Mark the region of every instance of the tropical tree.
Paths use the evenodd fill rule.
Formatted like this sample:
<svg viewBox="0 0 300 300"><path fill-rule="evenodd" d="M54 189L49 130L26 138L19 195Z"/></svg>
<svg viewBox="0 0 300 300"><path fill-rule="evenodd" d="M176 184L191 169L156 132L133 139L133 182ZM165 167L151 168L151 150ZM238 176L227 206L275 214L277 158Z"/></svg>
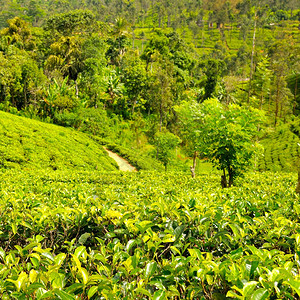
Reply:
<svg viewBox="0 0 300 300"><path fill-rule="evenodd" d="M32 37L31 29L28 23L22 19L18 17L13 18L7 21L8 25L8 27L4 28L1 32L0 30L0 35L6 42L7 47L11 45L13 45L18 48L20 49L29 50L33 50L35 47L35 43L33 35Z"/></svg>
<svg viewBox="0 0 300 300"><path fill-rule="evenodd" d="M87 97L89 101L90 105L96 108L100 99L101 89L99 88L105 80L105 73L107 62L105 55L107 49L107 45L103 39L97 34L91 34L91 36L82 42L81 50L82 52L80 56L82 64L82 71L79 75L78 80L78 86L81 97Z"/></svg>
<svg viewBox="0 0 300 300"><path fill-rule="evenodd" d="M82 58L82 46L81 48L82 40L79 36L62 36L59 40L51 45L51 55L46 59L45 66L47 71L58 71L62 74L64 78L68 78L74 81L76 86L76 94L78 94L77 84L77 80L79 73L83 71L84 66Z"/></svg>
<svg viewBox="0 0 300 300"><path fill-rule="evenodd" d="M211 97L215 90L220 76L221 76L224 71L226 67L225 62L220 60L214 59L208 59L207 61L203 63L204 70L205 76L206 74L205 87L205 92L204 99L207 99Z"/></svg>
<svg viewBox="0 0 300 300"><path fill-rule="evenodd" d="M126 19L120 17L115 20L115 23L111 24L110 36L111 36L107 41L109 47L106 54L107 56L110 60L111 64L113 64L117 66L120 66L123 57L126 51L126 47L129 46L129 36L128 29L129 25Z"/></svg>
<svg viewBox="0 0 300 300"><path fill-rule="evenodd" d="M76 30L76 33L81 33L90 32L91 25L94 25L95 19L95 15L91 11L87 10L77 10L69 12L60 14L56 14L50 17L47 21L44 27L45 30L51 33L52 39L62 35L65 36L73 35Z"/></svg>
<svg viewBox="0 0 300 300"><path fill-rule="evenodd" d="M133 115L136 108L143 108L146 100L144 95L146 91L147 83L147 76L144 64L139 57L137 52L132 51L127 54L123 57L121 69L122 67L122 79L121 79L124 84L126 91L128 105L131 111L131 115Z"/></svg>
<svg viewBox="0 0 300 300"><path fill-rule="evenodd" d="M149 104L152 110L159 115L159 131L161 131L167 115L173 103L172 87L174 83L173 72L173 66L168 60L164 60L161 55L157 52L156 60L153 64L151 72L149 76L148 83L149 100Z"/></svg>
<svg viewBox="0 0 300 300"><path fill-rule="evenodd" d="M274 123L275 127L278 123L279 119L292 113L293 109L293 95L291 91L288 87L287 81L287 77L289 74L292 65L298 61L299 54L300 48L295 46L286 36L284 40L278 40L269 48L270 62L270 68L274 74L274 80L272 86L272 96L271 100L273 100Z"/></svg>
<svg viewBox="0 0 300 300"><path fill-rule="evenodd" d="M8 56L3 55L0 51L0 101L2 102L7 101L11 105L20 109L24 108L29 104L36 104L42 97L43 84L46 79L41 70L39 69L37 64L26 52L16 49L15 53Z"/></svg>
<svg viewBox="0 0 300 300"><path fill-rule="evenodd" d="M257 64L255 72L253 76L252 84L253 88L253 92L255 93L259 100L258 108L262 109L265 102L265 98L270 96L269 95L271 86L272 74L272 73L269 67L269 58L267 57L263 57Z"/></svg>

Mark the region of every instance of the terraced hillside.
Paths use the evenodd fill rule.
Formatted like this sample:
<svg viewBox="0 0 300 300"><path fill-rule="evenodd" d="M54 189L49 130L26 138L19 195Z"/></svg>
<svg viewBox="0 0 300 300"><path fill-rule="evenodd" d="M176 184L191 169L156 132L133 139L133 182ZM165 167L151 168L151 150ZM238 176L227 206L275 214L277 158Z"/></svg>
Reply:
<svg viewBox="0 0 300 300"><path fill-rule="evenodd" d="M106 154L101 145L94 141L85 134L69 129L50 124L43 123L38 121L16 116L8 113L0 112L0 166L6 168L50 168L54 170L61 169L102 170L109 171L117 170L117 166L113 160Z"/></svg>
<svg viewBox="0 0 300 300"><path fill-rule="evenodd" d="M262 142L265 148L263 156L259 162L258 169L264 171L296 171L297 167L297 160L299 160L300 150L300 140L298 136L294 133L298 125L294 124L290 126L285 126L279 129Z"/></svg>

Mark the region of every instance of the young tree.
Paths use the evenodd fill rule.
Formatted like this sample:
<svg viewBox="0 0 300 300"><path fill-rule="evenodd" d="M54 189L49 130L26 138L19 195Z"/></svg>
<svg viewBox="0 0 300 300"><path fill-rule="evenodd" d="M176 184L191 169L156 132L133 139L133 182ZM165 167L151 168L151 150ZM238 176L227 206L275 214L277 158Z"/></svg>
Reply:
<svg viewBox="0 0 300 300"><path fill-rule="evenodd" d="M190 128L185 137L193 139L192 143L195 150L199 151L202 156L208 158L217 168L223 172L221 179L222 187L229 187L233 185L234 179L238 176L250 166L252 158L255 152L255 146L253 139L257 130L257 125L263 114L257 110L247 108L246 109L234 104L229 104L228 106L224 106L215 99L209 99L200 104L195 101L190 104L184 103L177 108L183 124L188 125L187 120L190 124Z"/></svg>
<svg viewBox="0 0 300 300"><path fill-rule="evenodd" d="M199 104L195 101L190 102L184 102L179 106L175 106L175 110L179 118L180 122L180 134L184 142L188 155L193 156L193 163L191 167L190 167L193 179L196 175L195 171L196 167L196 160L198 156L200 149L200 145L198 141L199 137L198 136L198 132L197 128L198 126L197 122L195 118L195 113L199 108Z"/></svg>
<svg viewBox="0 0 300 300"><path fill-rule="evenodd" d="M165 132L158 132L155 136L155 143L157 150L157 158L162 162L164 166L166 171L167 171L167 167L173 156L173 152L176 147L181 141L179 137L167 131Z"/></svg>
<svg viewBox="0 0 300 300"><path fill-rule="evenodd" d="M270 62L270 67L274 74L274 80L272 86L272 90L274 106L274 125L276 126L280 118L284 117L286 120L286 116L292 113L293 109L293 95L287 85L287 77L294 64L298 61L297 57L299 56L299 48L287 37L283 34L284 40L278 40L269 48Z"/></svg>
<svg viewBox="0 0 300 300"><path fill-rule="evenodd" d="M252 83L253 89L253 91L259 100L259 104L258 102L256 106L263 110L264 101L267 96L268 98L268 96L270 92L272 76L272 72L269 68L269 61L268 57L262 57L262 58L257 64L255 72L253 75Z"/></svg>

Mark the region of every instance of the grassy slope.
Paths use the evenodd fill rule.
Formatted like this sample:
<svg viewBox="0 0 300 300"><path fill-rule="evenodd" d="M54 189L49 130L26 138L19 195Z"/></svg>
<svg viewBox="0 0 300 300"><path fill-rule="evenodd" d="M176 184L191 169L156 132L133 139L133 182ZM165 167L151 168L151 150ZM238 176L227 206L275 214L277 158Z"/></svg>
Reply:
<svg viewBox="0 0 300 300"><path fill-rule="evenodd" d="M263 157L259 162L258 168L263 171L267 170L274 171L296 171L297 169L296 163L299 158L300 152L300 141L299 137L291 131L291 125L285 125L275 130L277 131L269 136L262 142L265 148Z"/></svg>
<svg viewBox="0 0 300 300"><path fill-rule="evenodd" d="M40 168L65 169L101 170L112 171L117 169L116 164L108 156L100 145L91 139L85 134L69 129L17 116L2 112L0 112L0 166L6 168L18 168L22 167L33 168Z"/></svg>

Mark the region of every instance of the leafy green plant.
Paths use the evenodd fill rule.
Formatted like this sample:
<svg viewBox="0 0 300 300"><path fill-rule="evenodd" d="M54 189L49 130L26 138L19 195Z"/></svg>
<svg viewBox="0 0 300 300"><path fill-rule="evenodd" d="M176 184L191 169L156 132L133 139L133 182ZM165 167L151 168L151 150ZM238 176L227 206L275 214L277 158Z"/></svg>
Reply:
<svg viewBox="0 0 300 300"><path fill-rule="evenodd" d="M300 213L300 206L293 185L296 175L280 173L250 174L239 180L238 186L228 190L221 189L216 176L209 175L192 179L185 174L144 172L132 173L105 173L97 171L27 171L6 170L2 172L0 209L3 213L0 222L0 293L1 299L95 299L99 298L110 299L182 299L186 298L215 299L228 297L242 299L297 298L299 294L299 253L300 242L298 220Z"/></svg>

